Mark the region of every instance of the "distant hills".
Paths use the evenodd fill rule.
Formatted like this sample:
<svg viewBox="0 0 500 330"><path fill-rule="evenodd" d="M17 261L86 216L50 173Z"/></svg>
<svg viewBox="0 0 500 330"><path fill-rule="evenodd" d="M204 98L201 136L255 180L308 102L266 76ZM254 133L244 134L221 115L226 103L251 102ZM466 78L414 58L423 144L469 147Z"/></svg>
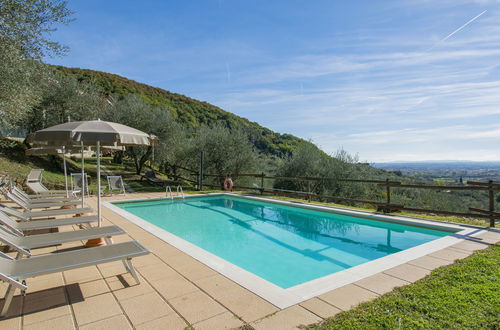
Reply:
<svg viewBox="0 0 500 330"><path fill-rule="evenodd" d="M445 168L449 169L466 168L470 169L487 168L500 169L500 161L462 161L452 160L434 161L431 160L427 161L409 162L403 161L393 162L375 163L371 164L375 167L384 169L395 170L405 168L421 169L424 168Z"/></svg>
<svg viewBox="0 0 500 330"><path fill-rule="evenodd" d="M431 161L409 162L398 162L378 163L372 164L372 166L389 171L399 171L405 174L416 173L422 174L423 173L434 174L435 176L454 177L480 178L497 180L500 179L500 161L459 161L447 160L445 161Z"/></svg>
<svg viewBox="0 0 500 330"><path fill-rule="evenodd" d="M144 102L168 109L176 120L188 127L196 127L202 125L212 125L220 121L229 128L241 129L247 133L251 142L259 152L279 157L284 157L288 155L300 144L309 142L289 134L280 134L247 119L238 116L206 102L196 100L186 96L134 81L114 74L84 69L53 66L55 70L63 74L75 77L80 81L94 82L103 94L111 96L116 99L131 94L139 95Z"/></svg>

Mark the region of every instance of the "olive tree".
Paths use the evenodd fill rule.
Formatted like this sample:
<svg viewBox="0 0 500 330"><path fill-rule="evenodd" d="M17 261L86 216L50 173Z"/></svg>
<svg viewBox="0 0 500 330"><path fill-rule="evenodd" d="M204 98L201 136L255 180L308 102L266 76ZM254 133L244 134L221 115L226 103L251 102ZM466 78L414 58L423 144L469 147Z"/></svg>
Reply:
<svg viewBox="0 0 500 330"><path fill-rule="evenodd" d="M60 24L65 25L72 21L71 15L73 14L67 7L67 2L58 0L0 0L0 38L10 40L14 43L21 53L22 57L34 59L40 59L45 56L62 55L69 49L50 39L50 34L56 30L56 26Z"/></svg>
<svg viewBox="0 0 500 330"><path fill-rule="evenodd" d="M10 129L14 124L22 119L24 114L30 110L39 100L39 94L37 89L33 83L38 72L36 63L26 59L21 56L21 52L12 41L4 37L0 37L0 127L6 129Z"/></svg>
<svg viewBox="0 0 500 330"><path fill-rule="evenodd" d="M105 97L99 94L94 84L87 82L80 82L75 78L51 72L47 72L40 81L41 90L39 94L39 100L37 104L32 107L18 124L22 128L32 131L68 121L94 120L103 116L110 105Z"/></svg>
<svg viewBox="0 0 500 330"><path fill-rule="evenodd" d="M218 175L218 183L222 188L225 175L233 174L237 177L238 174L248 172L253 170L257 162L257 156L246 134L240 130L236 129L230 129L222 125L218 124L212 127L201 126L197 131L193 139L193 159L198 159L196 156L202 151L204 152L205 162L205 172Z"/></svg>
<svg viewBox="0 0 500 330"><path fill-rule="evenodd" d="M159 152L160 158L166 157L164 153L168 151L168 146L174 142L174 138L179 131L179 127L167 109L156 107L144 102L139 96L127 96L117 101L109 107L105 117L108 120L124 124L153 135L157 136L160 145L155 147ZM137 175L141 173L146 161L151 159L153 148L152 146L137 146L127 148L126 154L133 159Z"/></svg>
<svg viewBox="0 0 500 330"><path fill-rule="evenodd" d="M44 73L44 69L40 61L44 56L63 55L68 48L50 39L50 34L56 30L57 25L70 23L72 12L66 8L66 1L50 0L0 0L0 124L0 128L8 129L13 127L33 105L37 104L40 98L40 79Z"/></svg>
<svg viewBox="0 0 500 330"><path fill-rule="evenodd" d="M283 162L277 171L278 176L285 177L304 177L327 178L329 180L289 180L285 179L277 180L274 185L276 188L320 194L327 194L335 196L350 197L360 197L363 193L363 188L359 183L341 181L344 179L352 179L359 178L362 173L362 169L358 165L357 157L352 156L342 149L330 156L311 143L304 143L299 145L288 160Z"/></svg>

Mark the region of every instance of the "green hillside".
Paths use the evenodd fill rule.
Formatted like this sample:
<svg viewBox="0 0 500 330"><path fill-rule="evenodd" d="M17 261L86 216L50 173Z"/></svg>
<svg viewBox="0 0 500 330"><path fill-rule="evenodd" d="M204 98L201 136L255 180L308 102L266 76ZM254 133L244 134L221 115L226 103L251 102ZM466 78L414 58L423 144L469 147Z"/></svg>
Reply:
<svg viewBox="0 0 500 330"><path fill-rule="evenodd" d="M289 134L279 134L246 119L233 114L211 104L193 99L183 95L174 93L144 84L113 74L85 69L54 66L55 70L63 74L75 77L80 81L93 82L102 93L116 99L131 94L139 95L146 102L152 105L168 109L177 121L189 127L196 127L204 124L210 126L218 122L224 122L228 128L238 128L244 130L257 150L263 153L280 157L288 155L301 143L309 143L304 140Z"/></svg>

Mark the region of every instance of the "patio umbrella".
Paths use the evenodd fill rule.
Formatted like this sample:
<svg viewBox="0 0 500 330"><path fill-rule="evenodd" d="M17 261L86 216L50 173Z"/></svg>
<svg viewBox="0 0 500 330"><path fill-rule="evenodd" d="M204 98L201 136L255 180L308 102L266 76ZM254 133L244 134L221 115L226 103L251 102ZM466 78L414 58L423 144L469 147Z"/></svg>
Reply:
<svg viewBox="0 0 500 330"><path fill-rule="evenodd" d="M50 143L51 144L59 143L63 144L74 143L80 143L81 147L86 146L96 146L97 164L97 171L98 223L101 227L101 195L100 172L100 151L102 146L123 146L146 145L153 145L156 140L150 135L141 131L128 126L111 122L98 120L89 121L68 122L40 130L32 134L30 140L34 142Z"/></svg>

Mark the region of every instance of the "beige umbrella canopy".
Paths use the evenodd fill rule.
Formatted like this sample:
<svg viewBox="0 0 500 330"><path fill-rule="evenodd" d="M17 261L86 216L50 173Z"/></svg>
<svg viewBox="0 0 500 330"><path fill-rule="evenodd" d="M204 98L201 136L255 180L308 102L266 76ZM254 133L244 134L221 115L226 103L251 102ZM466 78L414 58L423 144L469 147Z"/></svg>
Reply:
<svg viewBox="0 0 500 330"><path fill-rule="evenodd" d="M61 142L66 144L71 141L76 142L83 142L84 145L96 145L98 141L101 146L109 146L117 145L121 146L132 145L151 145L152 139L150 135L141 131L128 126L116 123L98 120L91 121L69 122L57 125L37 131L31 137L32 141L42 141Z"/></svg>
<svg viewBox="0 0 500 330"><path fill-rule="evenodd" d="M54 145L58 144L65 145L72 143L75 144L96 146L97 161L98 207L98 214L99 226L101 226L101 200L100 169L100 150L101 146L122 146L145 145L153 145L157 142L156 137L128 126L111 122L103 121L99 120L89 121L69 122L57 125L37 131L29 136L29 142ZM82 168L82 179L83 177L83 166Z"/></svg>

